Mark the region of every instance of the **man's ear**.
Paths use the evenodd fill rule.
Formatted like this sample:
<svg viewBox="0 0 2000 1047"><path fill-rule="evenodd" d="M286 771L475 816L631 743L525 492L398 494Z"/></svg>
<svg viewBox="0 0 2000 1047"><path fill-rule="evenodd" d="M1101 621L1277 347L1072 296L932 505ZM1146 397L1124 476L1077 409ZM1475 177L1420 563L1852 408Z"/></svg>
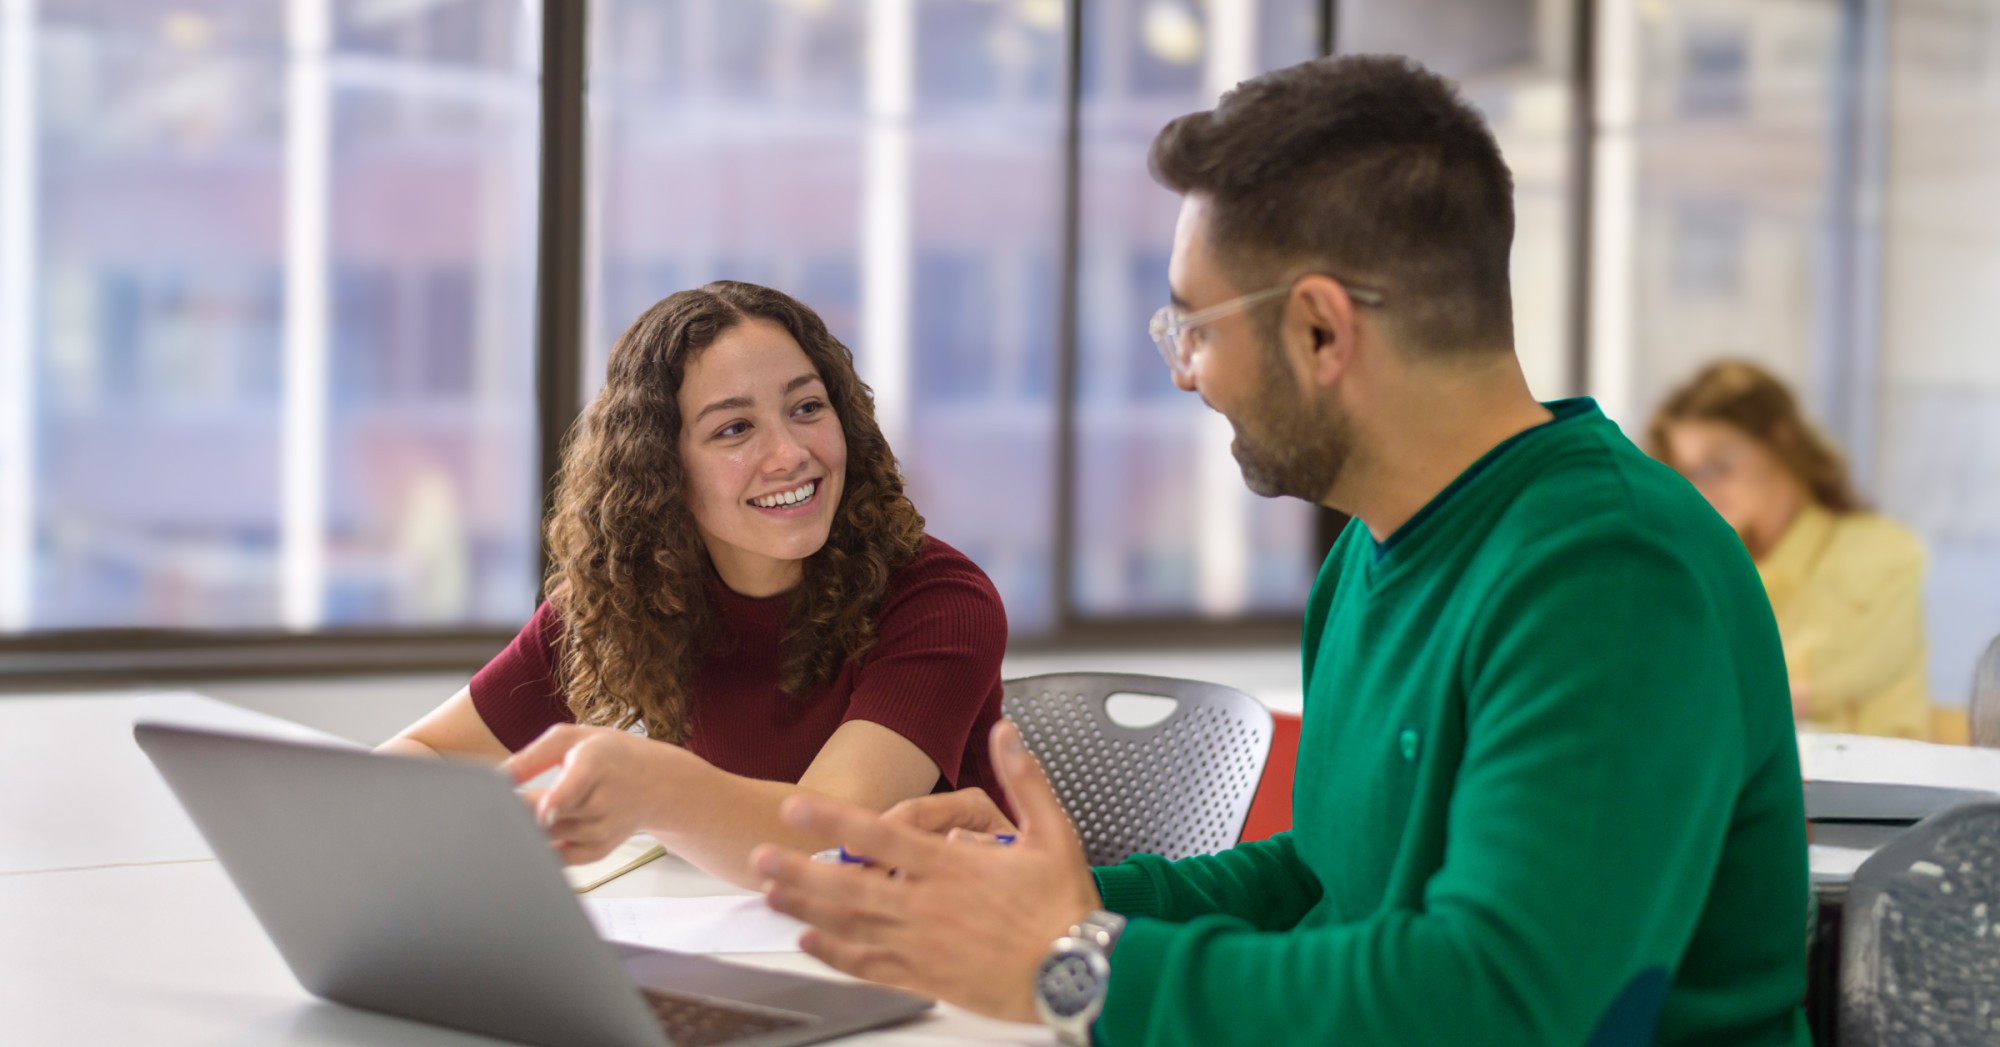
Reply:
<svg viewBox="0 0 2000 1047"><path fill-rule="evenodd" d="M1340 283L1328 277L1315 274L1299 278L1288 301L1284 332L1288 356L1300 380L1307 388L1318 389L1332 385L1351 364L1357 344L1355 304Z"/></svg>

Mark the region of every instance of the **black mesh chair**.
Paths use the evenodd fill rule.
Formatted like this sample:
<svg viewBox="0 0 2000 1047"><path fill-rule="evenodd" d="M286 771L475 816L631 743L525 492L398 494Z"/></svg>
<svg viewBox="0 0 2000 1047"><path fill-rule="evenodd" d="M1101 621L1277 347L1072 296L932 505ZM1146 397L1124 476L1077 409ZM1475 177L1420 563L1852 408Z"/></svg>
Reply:
<svg viewBox="0 0 2000 1047"><path fill-rule="evenodd" d="M2000 748L2000 637L1996 637L1988 646L1977 663L1969 711L1971 740L1975 746Z"/></svg>
<svg viewBox="0 0 2000 1047"><path fill-rule="evenodd" d="M1041 761L1060 800L1076 823L1091 865L1112 865L1136 853L1158 854L1173 859L1228 849L1237 843L1268 758L1273 731L1271 714L1258 700L1234 688L1199 681L1129 674L1079 673L1030 677L1005 681L1004 713L1018 725L1028 749ZM1164 719L1140 728L1124 726L1111 719L1105 701L1117 693L1171 698L1175 707Z"/></svg>
<svg viewBox="0 0 2000 1047"><path fill-rule="evenodd" d="M1967 804L1930 817L1880 848L1858 868L1848 892L1843 915L1838 1030L1840 1047L1967 1047L2000 1043L2000 801Z"/></svg>

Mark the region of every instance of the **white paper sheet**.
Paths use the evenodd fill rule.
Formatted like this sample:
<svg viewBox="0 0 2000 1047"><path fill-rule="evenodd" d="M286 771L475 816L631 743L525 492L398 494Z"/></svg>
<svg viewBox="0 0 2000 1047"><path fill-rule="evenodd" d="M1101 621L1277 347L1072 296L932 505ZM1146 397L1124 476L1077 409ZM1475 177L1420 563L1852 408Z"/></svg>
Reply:
<svg viewBox="0 0 2000 1047"><path fill-rule="evenodd" d="M722 896L597 899L579 899L602 937L615 941L687 953L749 953L796 952L804 923L771 910L760 895L726 895Z"/></svg>
<svg viewBox="0 0 2000 1047"><path fill-rule="evenodd" d="M1868 857L1874 853L1872 849L1816 844L1809 844L1809 868L1813 874L1833 876L1851 876Z"/></svg>
<svg viewBox="0 0 2000 1047"><path fill-rule="evenodd" d="M1826 733L1801 732L1798 736L1802 771L1806 778L1818 780L1902 784L2000 791L2000 750L1938 744L1901 739Z"/></svg>

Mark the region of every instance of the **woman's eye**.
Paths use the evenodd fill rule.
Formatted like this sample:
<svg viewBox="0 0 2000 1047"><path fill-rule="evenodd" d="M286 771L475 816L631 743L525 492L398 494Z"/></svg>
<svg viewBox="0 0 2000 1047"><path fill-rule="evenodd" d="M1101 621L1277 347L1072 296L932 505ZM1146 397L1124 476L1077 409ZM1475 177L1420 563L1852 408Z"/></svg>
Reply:
<svg viewBox="0 0 2000 1047"><path fill-rule="evenodd" d="M801 403L794 411L794 415L809 415L818 413L826 407L825 403L818 400L811 400Z"/></svg>
<svg viewBox="0 0 2000 1047"><path fill-rule="evenodd" d="M741 435L749 429L748 423L738 421L724 427L714 434L718 437L725 438Z"/></svg>

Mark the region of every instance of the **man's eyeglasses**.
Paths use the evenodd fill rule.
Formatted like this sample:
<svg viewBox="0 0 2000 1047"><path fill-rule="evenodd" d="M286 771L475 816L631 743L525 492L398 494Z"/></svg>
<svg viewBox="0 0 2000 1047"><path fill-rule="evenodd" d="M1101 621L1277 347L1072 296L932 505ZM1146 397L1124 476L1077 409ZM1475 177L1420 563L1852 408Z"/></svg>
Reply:
<svg viewBox="0 0 2000 1047"><path fill-rule="evenodd" d="M1289 293L1297 280L1283 285L1244 295L1192 313L1183 314L1173 305L1162 306L1153 316L1149 325L1149 331L1168 367L1177 375L1186 374L1198 342L1195 332L1203 326L1257 304ZM1366 306L1381 307L1387 303L1383 292L1341 281L1351 300Z"/></svg>

